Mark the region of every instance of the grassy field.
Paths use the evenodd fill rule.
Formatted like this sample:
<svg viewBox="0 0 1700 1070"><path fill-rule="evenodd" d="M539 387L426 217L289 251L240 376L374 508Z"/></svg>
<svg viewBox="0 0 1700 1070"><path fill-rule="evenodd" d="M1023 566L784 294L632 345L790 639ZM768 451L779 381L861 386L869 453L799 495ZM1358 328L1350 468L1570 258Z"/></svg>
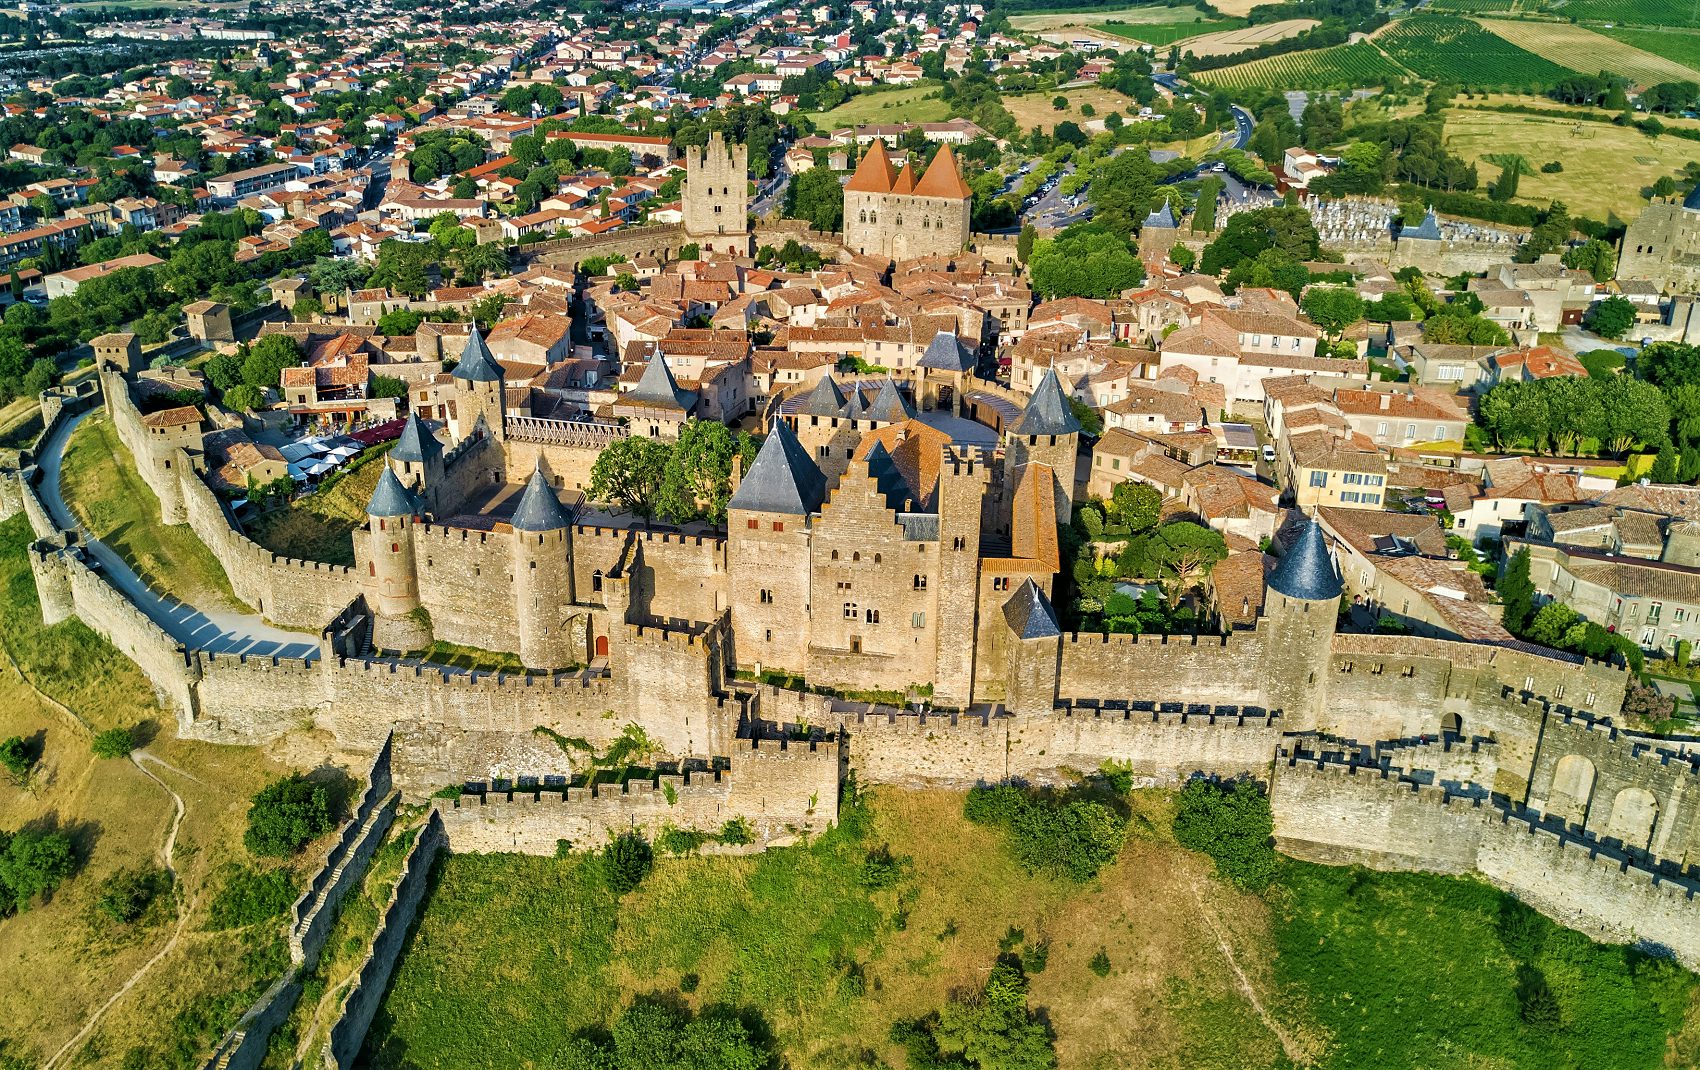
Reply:
<svg viewBox="0 0 1700 1070"><path fill-rule="evenodd" d="M1002 98L1002 102L1015 118L1019 128L1025 131L1037 126L1049 133L1059 121L1071 120L1083 126L1091 120L1080 111L1082 105L1089 104L1095 109L1093 119L1101 120L1111 112L1121 111L1125 117L1131 107L1136 114L1138 107L1136 100L1117 91L1090 86L1078 88L1013 95ZM1053 99L1060 95L1067 99L1068 107L1060 111L1053 108Z"/></svg>
<svg viewBox="0 0 1700 1070"><path fill-rule="evenodd" d="M658 993L697 1007L719 1003L761 1020L793 1069L904 1065L889 1028L938 1006L952 990L977 985L1000 949L1045 947L1043 969L1032 973L1031 1001L1053 1028L1060 1070L1193 1067L1244 1070L1293 1066L1268 1023L1278 1024L1301 1056L1322 1068L1656 1067L1668 1041L1673 1055L1692 1056L1700 1024L1693 1016L1694 977L1677 969L1629 962L1623 949L1599 947L1537 919L1533 929L1548 946L1536 960L1558 994L1568 1028L1532 1038L1517 1016L1517 963L1502 945L1498 920L1507 898L1476 881L1282 863L1278 884L1261 897L1240 893L1210 877L1206 861L1173 845L1167 793L1136 792L1131 836L1118 861L1084 886L1024 873L993 833L962 820L960 794L882 789L844 825L809 845L747 858L663 860L639 889L616 902L598 879L596 862L500 855L447 857L367 1044L373 1070L548 1067L566 1035L603 1025L634 995ZM907 859L898 885L870 892L859 884L865 856L882 845ZM1271 1016L1266 1023L1235 981L1223 944ZM1101 948L1110 965L1106 976L1090 967Z"/></svg>
<svg viewBox="0 0 1700 1070"><path fill-rule="evenodd" d="M1193 79L1205 84L1232 89L1307 89L1354 88L1379 84L1408 77L1407 73L1385 56L1372 43L1358 43L1271 57L1217 70L1199 72Z"/></svg>
<svg viewBox="0 0 1700 1070"><path fill-rule="evenodd" d="M325 478L314 493L264 513L245 525L246 533L263 547L289 557L351 566L355 563L352 533L367 521L365 510L382 472L388 445L368 449L340 470Z"/></svg>
<svg viewBox="0 0 1700 1070"><path fill-rule="evenodd" d="M1394 60L1423 79L1484 88L1506 86L1523 88L1547 85L1575 73L1489 32L1469 19L1440 15L1420 15L1398 20L1377 35L1377 44Z"/></svg>
<svg viewBox="0 0 1700 1070"><path fill-rule="evenodd" d="M1700 31L1656 30L1615 26L1611 28L1600 28L1598 32L1642 51L1655 54L1692 70L1700 71Z"/></svg>
<svg viewBox="0 0 1700 1070"><path fill-rule="evenodd" d="M1169 45L1208 33L1239 28L1244 25L1243 20L1233 19L1229 20L1195 18L1168 22L1145 22L1133 23L1114 21L1101 24L1099 28L1107 33L1130 40L1165 48Z"/></svg>
<svg viewBox="0 0 1700 1070"><path fill-rule="evenodd" d="M1700 79L1700 72L1661 56L1581 26L1508 20L1479 20L1484 27L1496 35L1528 51L1572 70L1594 72L1603 70L1623 76L1633 84L1645 86L1662 82Z"/></svg>
<svg viewBox="0 0 1700 1070"><path fill-rule="evenodd" d="M1448 149L1466 158L1479 160L1496 153L1520 153L1536 170L1520 177L1517 201L1545 205L1555 198L1564 202L1573 213L1604 220L1611 214L1624 221L1633 220L1648 203L1640 192L1661 176L1676 173L1683 164L1696 158L1695 143L1667 135L1652 139L1637 131L1600 123L1578 123L1565 119L1497 113L1461 107L1445 112L1445 141ZM1539 173L1539 166L1555 158L1563 163L1564 171L1554 174ZM1479 169L1483 176L1497 175L1499 168L1484 164Z"/></svg>
<svg viewBox="0 0 1700 1070"><path fill-rule="evenodd" d="M826 112L809 113L807 117L823 130L828 131L850 125L883 124L906 122L936 122L949 118L948 105L940 98L937 85L922 84L894 89L864 93Z"/></svg>
<svg viewBox="0 0 1700 1070"><path fill-rule="evenodd" d="M216 1013L257 978L245 956L264 933L206 932L205 914L224 865L241 852L240 837L248 798L276 768L254 748L217 746L175 739L173 717L155 706L150 684L136 667L77 620L42 628L26 552L31 537L24 516L0 523L0 738L19 735L35 744L42 758L26 789L0 779L0 828L13 830L28 822L56 824L73 834L81 868L49 901L0 923L0 975L7 989L0 1034L25 1065L37 1065L71 1038L120 985L165 945L174 926L170 902L129 927L110 922L93 910L103 880L119 870L155 864L174 811L170 796L130 762L94 760L87 741L92 730L143 725L148 751L167 764L147 763L186 803L176 843L177 893L190 917L179 943L100 1022L75 1066L119 1067L133 1046L152 1051L138 1066L187 1069L199 1061L167 1054L181 1045L200 1051L227 1022ZM82 723L56 708L42 693L64 703Z"/></svg>
<svg viewBox="0 0 1700 1070"><path fill-rule="evenodd" d="M1185 23L1200 19L1208 20L1212 17L1197 7L1170 7L1162 5L1148 5L1113 9L1107 8L1084 11L1021 14L1009 17L1011 27L1016 30L1030 32L1078 26L1094 26L1108 23L1143 24Z"/></svg>
<svg viewBox="0 0 1700 1070"><path fill-rule="evenodd" d="M136 472L133 461L103 411L89 415L71 435L63 458L62 483L66 501L85 526L123 558L135 572L156 589L203 608L243 608L236 599L220 564L186 525L162 525L157 498Z"/></svg>

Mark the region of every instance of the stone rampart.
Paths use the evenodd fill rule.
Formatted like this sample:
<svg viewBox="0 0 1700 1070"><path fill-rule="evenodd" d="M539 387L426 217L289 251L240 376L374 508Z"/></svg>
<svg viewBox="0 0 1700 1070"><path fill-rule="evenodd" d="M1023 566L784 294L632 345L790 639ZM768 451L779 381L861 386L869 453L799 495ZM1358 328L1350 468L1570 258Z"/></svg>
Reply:
<svg viewBox="0 0 1700 1070"><path fill-rule="evenodd" d="M271 1035L288 1017L297 1002L302 988L297 970L291 968L267 989L243 1015L233 1029L223 1037L210 1056L201 1066L201 1070L258 1070L264 1060Z"/></svg>
<svg viewBox="0 0 1700 1070"><path fill-rule="evenodd" d="M452 800L434 800L433 808L443 822L451 849L458 852L513 852L553 856L562 840L575 850L595 850L626 831L638 831L651 842L668 827L717 835L734 818L746 821L754 834L753 844L708 846L711 851L746 853L790 841L800 834L822 832L836 819L840 753L836 742L743 741L736 744L725 769L694 771L589 787L547 787L467 794Z"/></svg>
<svg viewBox="0 0 1700 1070"><path fill-rule="evenodd" d="M964 787L1013 779L1033 782L1066 781L1071 773L1096 771L1105 761L1128 763L1140 784L1174 786L1198 771L1215 774L1265 773L1281 733L1280 718L1257 709L1141 710L1063 706L1044 716L1015 716L987 709L953 714L919 715L883 707L841 708L839 718L848 739L851 763L864 783Z"/></svg>
<svg viewBox="0 0 1700 1070"><path fill-rule="evenodd" d="M679 249L687 240L682 223L625 228L602 235L552 240L519 247L520 256L538 259L544 264L576 270L586 259L624 254L628 258L648 256L663 260L674 260Z"/></svg>
<svg viewBox="0 0 1700 1070"><path fill-rule="evenodd" d="M390 976L428 887L430 870L446 840L442 819L434 812L419 832L405 859L390 899L380 919L370 947L357 972L356 979L342 1001L336 1021L331 1027L322 1063L325 1070L348 1070L354 1065L371 1022L382 1001Z"/></svg>
<svg viewBox="0 0 1700 1070"><path fill-rule="evenodd" d="M182 735L212 742L260 745L270 742L292 729L311 722L329 705L331 680L316 661L281 656L193 651L186 655L194 668L196 701L192 722L182 725Z"/></svg>
<svg viewBox="0 0 1700 1070"><path fill-rule="evenodd" d="M387 739L369 768L367 785L349 819L344 823L313 880L292 907L289 941L292 962L301 969L312 970L346 893L363 879L371 858L394 819L398 797L393 790L391 771L391 745Z"/></svg>
<svg viewBox="0 0 1700 1070"><path fill-rule="evenodd" d="M1418 785L1383 770L1284 755L1277 763L1271 793L1277 847L1292 856L1326 864L1363 864L1376 869L1476 873L1560 923L1608 942L1631 943L1672 955L1692 970L1700 964L1700 884L1669 871L1652 869L1599 841L1540 822L1533 812L1514 810L1499 800L1459 796L1439 787Z"/></svg>
<svg viewBox="0 0 1700 1070"><path fill-rule="evenodd" d="M1268 671L1264 656L1266 641L1264 629L1236 631L1227 636L1190 636L1071 634L1063 636L1058 687L1059 700L1120 697L1163 700L1178 696L1194 702L1267 705Z"/></svg>

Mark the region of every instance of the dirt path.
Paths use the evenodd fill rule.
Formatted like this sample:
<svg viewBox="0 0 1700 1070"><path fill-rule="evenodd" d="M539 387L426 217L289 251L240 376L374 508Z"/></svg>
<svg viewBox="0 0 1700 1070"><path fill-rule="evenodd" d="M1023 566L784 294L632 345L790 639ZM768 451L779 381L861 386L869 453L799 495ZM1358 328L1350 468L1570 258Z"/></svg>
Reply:
<svg viewBox="0 0 1700 1070"><path fill-rule="evenodd" d="M1315 1060L1305 1046L1295 1040L1263 1004L1246 974L1239 964L1220 920L1202 892L1196 880L1188 885L1199 908L1200 915L1210 929L1223 956L1235 979L1235 984L1260 1019L1279 1041L1289 1061L1299 1066L1312 1066Z"/></svg>
<svg viewBox="0 0 1700 1070"><path fill-rule="evenodd" d="M188 923L191 904L176 895L177 923L168 941L133 974L91 1015L77 1034L43 1064L43 1070L51 1070L62 1065L82 1045L112 1007L133 989L148 971L176 948ZM138 770L161 787L173 799L174 816L160 854L163 866L173 878L173 887L177 885L177 875L173 867L175 842L186 812L185 804L181 796L143 764L144 759L176 772L169 764L144 751L135 751L129 757Z"/></svg>

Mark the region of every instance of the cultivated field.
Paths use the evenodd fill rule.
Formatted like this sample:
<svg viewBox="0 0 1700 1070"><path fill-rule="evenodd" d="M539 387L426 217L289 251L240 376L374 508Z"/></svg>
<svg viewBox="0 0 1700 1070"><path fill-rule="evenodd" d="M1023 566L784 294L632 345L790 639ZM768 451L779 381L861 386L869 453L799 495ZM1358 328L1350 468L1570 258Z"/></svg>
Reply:
<svg viewBox="0 0 1700 1070"><path fill-rule="evenodd" d="M1423 79L1484 88L1507 86L1521 88L1544 86L1576 73L1492 34L1470 19L1436 15L1419 15L1394 22L1377 35L1377 43L1390 57Z"/></svg>
<svg viewBox="0 0 1700 1070"><path fill-rule="evenodd" d="M810 113L806 116L822 129L829 130L851 125L884 124L907 122L936 122L948 118L948 106L940 97L937 85L917 85L862 94L827 112Z"/></svg>
<svg viewBox="0 0 1700 1070"><path fill-rule="evenodd" d="M1349 89L1376 85L1410 76L1367 41L1354 44L1271 57L1216 70L1198 72L1192 79L1205 84L1232 89Z"/></svg>
<svg viewBox="0 0 1700 1070"><path fill-rule="evenodd" d="M1481 159L1492 154L1517 153L1529 161L1535 172L1521 175L1516 201L1544 206L1555 198L1565 203L1573 213L1604 220L1611 214L1626 222L1635 218L1648 202L1640 193L1660 176L1676 174L1685 163L1700 157L1700 145L1668 135L1652 139L1637 131L1602 123L1578 123L1570 120L1472 110L1466 107L1447 110L1445 117L1446 148L1466 158ZM1555 174L1539 173L1542 163L1558 159L1565 169ZM1483 164L1479 169L1484 180L1499 173L1497 167Z"/></svg>
<svg viewBox="0 0 1700 1070"><path fill-rule="evenodd" d="M1183 21L1156 23L1152 22L1138 23L1108 22L1097 27L1102 31L1130 40L1161 47L1209 33L1237 28L1244 24L1239 20L1211 20L1196 19Z"/></svg>
<svg viewBox="0 0 1700 1070"><path fill-rule="evenodd" d="M1122 112L1125 118L1130 107L1137 113L1137 102L1122 93L1093 86L1006 96L1001 101L1015 118L1020 129L1025 131L1037 126L1049 133L1059 121L1071 120L1083 126L1089 121L1100 120L1111 112ZM1059 95L1067 99L1068 107L1061 111L1054 109L1052 101ZM1081 113L1081 105L1091 104L1096 114L1089 118Z"/></svg>
<svg viewBox="0 0 1700 1070"><path fill-rule="evenodd" d="M1601 21L1655 27L1677 27L1700 28L1700 8L1691 0L1567 0L1560 9L1549 4L1549 9L1554 13L1587 21Z"/></svg>
<svg viewBox="0 0 1700 1070"><path fill-rule="evenodd" d="M1666 30L1657 30L1616 26L1611 28L1599 28L1600 33L1634 47L1644 52L1652 53L1696 71L1700 71L1700 31Z"/></svg>
<svg viewBox="0 0 1700 1070"><path fill-rule="evenodd" d="M1644 86L1662 82L1700 79L1700 72L1666 58L1581 26L1508 20L1478 20L1489 31L1534 54L1575 71L1593 73L1603 70L1620 75L1636 85Z"/></svg>
<svg viewBox="0 0 1700 1070"><path fill-rule="evenodd" d="M1318 24L1314 19L1290 19L1277 22L1205 34L1187 40L1182 47L1184 52L1200 57L1233 54L1259 45L1292 37Z"/></svg>
<svg viewBox="0 0 1700 1070"><path fill-rule="evenodd" d="M1090 26L1113 22L1130 24L1183 22L1211 17L1198 8L1150 5L1115 9L1109 8L1087 11L1024 14L1011 16L1009 21L1013 29L1031 32L1079 26Z"/></svg>

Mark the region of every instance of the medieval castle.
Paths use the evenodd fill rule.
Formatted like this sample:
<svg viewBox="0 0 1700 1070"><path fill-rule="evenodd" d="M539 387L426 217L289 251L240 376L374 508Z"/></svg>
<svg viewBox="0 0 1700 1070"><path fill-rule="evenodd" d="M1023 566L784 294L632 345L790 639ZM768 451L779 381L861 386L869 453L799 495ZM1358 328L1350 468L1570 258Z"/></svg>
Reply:
<svg viewBox="0 0 1700 1070"><path fill-rule="evenodd" d="M45 398L46 431L0 480L0 515L26 512L36 536L31 555L44 618L80 617L143 667L187 737L264 744L309 723L352 752L383 755L387 776L414 798L462 782L484 790L435 805L450 849L552 852L561 838L586 847L623 828L747 819L761 846L821 828L835 819L838 784L851 770L865 783L954 785L1059 781L1116 761L1148 784L1175 784L1198 772L1271 782L1280 847L1300 857L1479 874L1600 938L1646 943L1700 966L1700 758L1691 742L1634 733L1618 723L1629 676L1620 668L1511 641L1490 644L1337 631L1342 581L1317 525L1306 525L1267 575L1261 615L1226 634L1147 636L1064 633L1052 605L1065 525L1077 490L1080 424L1053 373L1023 396L976 378L971 349L941 330L916 362L893 375L823 377L779 391L760 416L766 436L752 465L735 476L724 529L685 534L598 512L581 494L598 453L626 435L676 435L695 405L658 354L614 407L621 424L510 414L503 369L474 328L452 373L440 426L413 415L387 457L349 568L279 557L251 541L208 484L200 432L144 418L131 393L140 350L128 335L105 336L94 346L106 411L169 522L187 524L222 564L237 597L277 626L307 632L305 656L219 654L177 638L108 580L75 522L47 506L35 458L61 448L80 398ZM922 179L894 175L877 144L846 191L846 239L892 256L963 246L968 197L946 148ZM593 753L631 730L637 726L661 754L659 780L610 792L571 787ZM416 656L433 640L516 653L528 672L484 673L443 669ZM719 230L694 213L696 233L747 240L735 214ZM742 174L715 179L742 204Z"/></svg>

